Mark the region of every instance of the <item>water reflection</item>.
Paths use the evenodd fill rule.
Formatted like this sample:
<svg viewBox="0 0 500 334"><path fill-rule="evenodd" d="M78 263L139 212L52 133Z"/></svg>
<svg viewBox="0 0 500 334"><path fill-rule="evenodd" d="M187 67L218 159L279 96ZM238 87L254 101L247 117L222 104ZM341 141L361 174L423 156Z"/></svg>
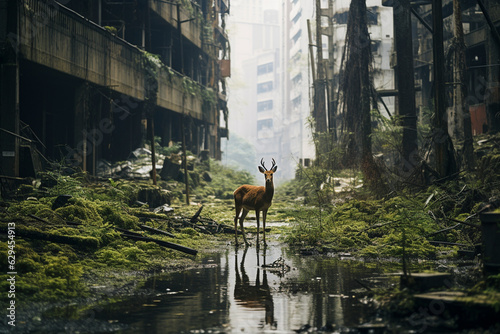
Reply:
<svg viewBox="0 0 500 334"><path fill-rule="evenodd" d="M118 333L192 333L196 332L229 333L278 333L294 333L301 328L327 328L347 326L352 327L367 321L373 312L372 308L361 300L363 296L360 283L355 282L374 275L377 269L368 269L363 263L349 262L318 257L301 257L277 245L262 249L251 248L237 249L230 249L207 260L204 268L185 271L181 273L157 275L146 282L144 288L155 293L111 304L97 312L97 319L111 323L119 323L128 327ZM272 263L280 257L292 268L289 272L270 270L264 265Z"/></svg>
<svg viewBox="0 0 500 334"><path fill-rule="evenodd" d="M277 325L274 319L274 307L273 298L267 277L267 271L260 269L259 252L257 248L256 253L256 263L257 261L255 281L251 282L246 271L245 260L249 248L247 246L243 251L242 261L238 263L238 251L234 254L235 261L234 265L236 278L235 279L234 292L233 296L237 306L238 305L251 310L259 311L264 310L265 314L265 318L263 322L258 324L260 329L268 327L272 329L276 329ZM265 255L266 251L264 248L263 253L263 265L266 265ZM262 270L262 284L261 281L261 272Z"/></svg>

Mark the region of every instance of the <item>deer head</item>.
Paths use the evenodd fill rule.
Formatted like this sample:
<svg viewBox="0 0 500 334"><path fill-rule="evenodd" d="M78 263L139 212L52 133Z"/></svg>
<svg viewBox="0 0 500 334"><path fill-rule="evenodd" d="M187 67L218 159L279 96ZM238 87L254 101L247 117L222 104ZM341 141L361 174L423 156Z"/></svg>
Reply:
<svg viewBox="0 0 500 334"><path fill-rule="evenodd" d="M261 166L258 166L259 171L264 174L266 183L267 185L267 182L272 182L273 180L273 174L276 172L277 168L274 158L272 160L272 166L269 171L265 166L263 157L261 160Z"/></svg>

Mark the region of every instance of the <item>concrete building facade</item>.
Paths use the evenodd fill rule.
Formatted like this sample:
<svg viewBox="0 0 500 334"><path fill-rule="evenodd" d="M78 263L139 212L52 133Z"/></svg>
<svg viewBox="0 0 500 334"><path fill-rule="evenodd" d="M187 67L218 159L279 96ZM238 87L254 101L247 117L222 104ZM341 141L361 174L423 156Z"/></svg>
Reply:
<svg viewBox="0 0 500 334"><path fill-rule="evenodd" d="M225 86L225 78L229 75L230 59L228 38L224 29L226 16L229 12L229 0L168 1L148 0L139 1L75 0L56 1L50 0L1 0L0 5L0 64L1 68L0 91L0 131L1 174L13 176L28 176L38 169L34 152L54 161L61 161L94 173L99 159L114 161L126 159L129 153L154 135L161 137L162 144L182 141L183 135L189 150L196 154L207 149L211 157L220 159L220 138L227 135L227 124L220 124L228 115Z"/></svg>

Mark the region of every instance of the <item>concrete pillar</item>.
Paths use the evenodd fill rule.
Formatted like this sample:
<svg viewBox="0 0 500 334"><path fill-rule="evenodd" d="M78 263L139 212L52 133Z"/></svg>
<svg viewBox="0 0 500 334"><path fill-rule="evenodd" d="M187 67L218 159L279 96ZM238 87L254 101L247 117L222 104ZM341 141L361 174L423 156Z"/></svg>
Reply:
<svg viewBox="0 0 500 334"><path fill-rule="evenodd" d="M86 134L87 127L88 97L88 83L83 83L76 88L75 95L74 122L74 145L76 149L75 165L81 167L83 171L87 171L87 162L88 154L90 149Z"/></svg>
<svg viewBox="0 0 500 334"><path fill-rule="evenodd" d="M11 176L19 176L19 134L19 121L20 117L19 104L19 61L17 52L18 48L17 42L19 38L18 11L17 1L9 0L0 1L0 22L4 22L0 25L0 40L5 41L10 41L10 44L6 44L6 49L0 60L0 126L3 130L0 133L0 174Z"/></svg>

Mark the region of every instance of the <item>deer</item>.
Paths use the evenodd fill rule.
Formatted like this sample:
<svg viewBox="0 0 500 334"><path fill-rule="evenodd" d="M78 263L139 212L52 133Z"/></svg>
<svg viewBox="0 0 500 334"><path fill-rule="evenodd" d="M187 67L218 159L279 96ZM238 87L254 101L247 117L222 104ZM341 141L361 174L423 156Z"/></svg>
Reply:
<svg viewBox="0 0 500 334"><path fill-rule="evenodd" d="M237 228L238 216L241 230L246 247L249 245L244 232L243 221L250 210L255 210L257 223L257 245L259 245L259 231L260 225L259 218L260 212L262 212L263 224L263 239L264 245L266 245L265 236L265 224L268 210L272 203L274 192L273 176L277 169L276 161L272 158L272 166L268 171L265 166L263 157L261 160L261 164L258 168L265 178L265 186L243 185L239 187L234 191L235 209L235 213L236 213L234 221L235 235L235 245L238 246Z"/></svg>

